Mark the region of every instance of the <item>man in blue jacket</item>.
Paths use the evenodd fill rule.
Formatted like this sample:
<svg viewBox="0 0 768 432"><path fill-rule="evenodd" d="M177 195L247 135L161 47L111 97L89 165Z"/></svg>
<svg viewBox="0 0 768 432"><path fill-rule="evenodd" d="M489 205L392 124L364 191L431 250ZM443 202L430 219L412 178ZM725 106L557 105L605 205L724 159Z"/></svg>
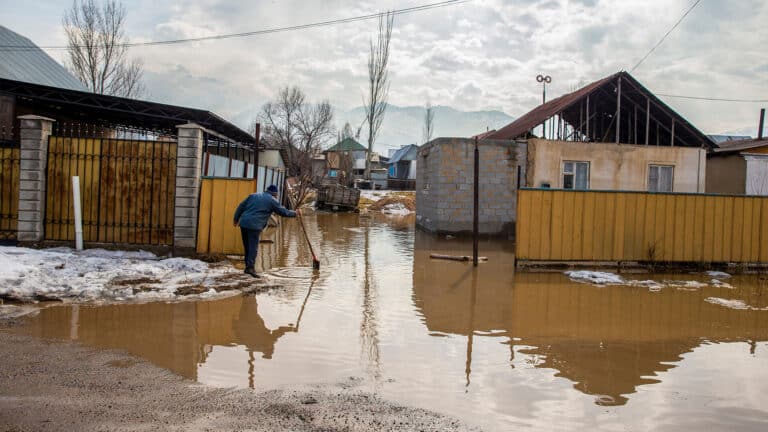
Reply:
<svg viewBox="0 0 768 432"><path fill-rule="evenodd" d="M270 185L265 193L255 193L248 196L245 200L240 203L235 212L234 217L234 226L241 228L242 241L245 253L245 273L249 274L254 277L259 277L254 268L261 231L265 228L272 213L276 213L284 217L296 217L301 211L292 211L285 208L277 201L278 189L275 185Z"/></svg>

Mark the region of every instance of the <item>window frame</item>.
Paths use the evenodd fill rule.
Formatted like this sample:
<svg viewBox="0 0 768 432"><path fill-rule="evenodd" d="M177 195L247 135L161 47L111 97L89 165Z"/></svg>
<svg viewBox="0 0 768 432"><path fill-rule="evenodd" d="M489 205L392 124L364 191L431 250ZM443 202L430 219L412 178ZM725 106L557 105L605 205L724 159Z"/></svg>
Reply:
<svg viewBox="0 0 768 432"><path fill-rule="evenodd" d="M646 188L647 192L654 193L674 193L675 164L653 163L649 163L648 166L646 181ZM671 171L669 190L660 190L661 182L661 169L669 168ZM651 190L651 174L654 167L657 171L656 178L656 190Z"/></svg>
<svg viewBox="0 0 768 432"><path fill-rule="evenodd" d="M591 162L589 161L564 160L561 164L561 185L563 190L590 190ZM578 166L580 164L586 165L586 175L585 188L581 189L576 187L577 184ZM566 187L566 176L572 176L571 187ZM566 171L567 164L571 164L571 172Z"/></svg>

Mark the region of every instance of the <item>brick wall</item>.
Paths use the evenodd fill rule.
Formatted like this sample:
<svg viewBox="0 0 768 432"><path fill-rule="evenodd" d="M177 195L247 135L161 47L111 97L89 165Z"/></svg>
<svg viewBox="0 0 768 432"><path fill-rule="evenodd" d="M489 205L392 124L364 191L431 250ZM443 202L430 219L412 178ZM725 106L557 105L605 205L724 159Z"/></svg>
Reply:
<svg viewBox="0 0 768 432"><path fill-rule="evenodd" d="M466 138L438 138L423 146L419 154L416 186L417 226L428 231L444 233L457 233L471 231L473 219L473 186L474 140ZM525 183L526 144L508 141L480 140L479 145L480 164L479 195L479 216L480 232L485 234L504 235L513 235L516 216L516 196L518 177L518 167L520 167L521 182Z"/></svg>

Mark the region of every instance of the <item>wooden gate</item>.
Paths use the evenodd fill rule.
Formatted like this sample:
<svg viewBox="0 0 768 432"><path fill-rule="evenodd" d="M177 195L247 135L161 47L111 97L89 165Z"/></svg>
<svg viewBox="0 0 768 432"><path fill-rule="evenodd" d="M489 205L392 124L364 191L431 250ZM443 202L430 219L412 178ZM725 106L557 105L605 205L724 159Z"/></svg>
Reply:
<svg viewBox="0 0 768 432"><path fill-rule="evenodd" d="M163 245L173 245L177 144L175 140L162 140L98 138L81 138L50 136L48 152L45 240L75 240L71 177L80 176L83 230L83 241L88 242ZM122 133L129 137L133 135Z"/></svg>
<svg viewBox="0 0 768 432"><path fill-rule="evenodd" d="M0 243L14 243L17 238L19 192L19 162L20 150L17 142L9 141L0 141Z"/></svg>

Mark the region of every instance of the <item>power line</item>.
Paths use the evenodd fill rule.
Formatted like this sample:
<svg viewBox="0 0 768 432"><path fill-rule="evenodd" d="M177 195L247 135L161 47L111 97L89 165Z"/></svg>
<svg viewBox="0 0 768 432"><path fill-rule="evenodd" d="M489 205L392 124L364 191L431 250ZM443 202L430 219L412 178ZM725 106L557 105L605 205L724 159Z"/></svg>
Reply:
<svg viewBox="0 0 768 432"><path fill-rule="evenodd" d="M237 33L217 35L194 38L128 43L120 44L117 46L128 47L138 47L181 44L211 40L218 40L262 35L330 26L374 19L378 18L388 12L380 12L359 16L291 26ZM389 13L396 15L401 15L455 5L472 1L473 0L448 0L434 3L393 10ZM66 50L72 48L69 46L47 46L25 45L0 45L0 52L23 51L42 49L55 50Z"/></svg>
<svg viewBox="0 0 768 432"><path fill-rule="evenodd" d="M721 98L703 97L676 95L657 93L655 95L674 98L678 98L699 100L712 101L733 102L756 103L768 103L768 99L733 99Z"/></svg>
<svg viewBox="0 0 768 432"><path fill-rule="evenodd" d="M681 16L678 20L665 34L653 48L629 71L632 72L638 67L654 52L656 48L662 44L664 40L668 37L671 32L674 31L677 27L694 8L699 4L701 0L696 0L692 6Z"/></svg>

